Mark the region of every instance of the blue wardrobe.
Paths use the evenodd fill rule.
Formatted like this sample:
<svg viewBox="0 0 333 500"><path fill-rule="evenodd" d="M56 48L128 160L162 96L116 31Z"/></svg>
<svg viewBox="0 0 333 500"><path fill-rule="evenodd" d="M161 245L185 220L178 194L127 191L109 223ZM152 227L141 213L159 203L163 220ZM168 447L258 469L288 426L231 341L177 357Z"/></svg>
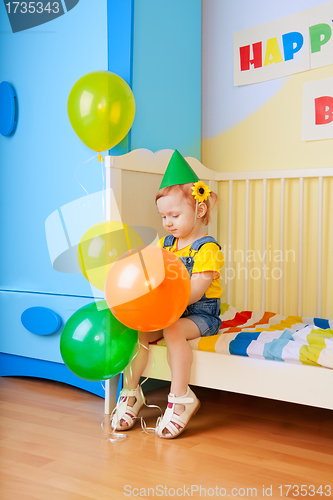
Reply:
<svg viewBox="0 0 333 500"><path fill-rule="evenodd" d="M97 2L81 0L74 2L62 2L64 13L39 25L13 32L11 21L4 3L0 4L0 82L8 82L16 94L15 100L16 127L9 136L0 135L0 187L1 191L0 222L1 226L0 263L0 376L29 376L46 378L68 383L103 396L104 392L101 383L82 380L71 373L63 363L59 348L61 331L68 318L78 309L96 299L96 294L80 272L60 272L53 267L46 238L45 223L52 213L59 214L60 224L67 205L85 196L100 191L105 187L103 168L96 155L83 144L72 129L67 114L67 99L73 85L81 76L92 71L109 70L123 77L133 90L136 103L136 115L130 134L109 153L117 156L137 148L147 148L154 151L167 148L180 150L183 155L200 158L201 132L201 0L101 0Z"/></svg>

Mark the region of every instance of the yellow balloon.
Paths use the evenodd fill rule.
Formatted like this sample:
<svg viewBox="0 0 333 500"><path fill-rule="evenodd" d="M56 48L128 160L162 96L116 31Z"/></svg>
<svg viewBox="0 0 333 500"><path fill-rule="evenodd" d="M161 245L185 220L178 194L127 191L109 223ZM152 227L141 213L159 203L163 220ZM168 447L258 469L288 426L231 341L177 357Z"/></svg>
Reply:
<svg viewBox="0 0 333 500"><path fill-rule="evenodd" d="M94 286L99 289L104 291L104 288L107 275L113 262L127 252L135 247L143 245L143 241L136 231L128 225L115 221L103 222L91 227L82 237L78 246L78 261L81 271L87 280Z"/></svg>
<svg viewBox="0 0 333 500"><path fill-rule="evenodd" d="M80 78L74 85L69 95L67 108L69 119L74 130L80 139L91 149L98 152L110 149L116 145L124 138L131 128L134 119L135 111L135 102L133 94L129 86L122 78L115 74L108 71L95 71L87 74Z"/></svg>

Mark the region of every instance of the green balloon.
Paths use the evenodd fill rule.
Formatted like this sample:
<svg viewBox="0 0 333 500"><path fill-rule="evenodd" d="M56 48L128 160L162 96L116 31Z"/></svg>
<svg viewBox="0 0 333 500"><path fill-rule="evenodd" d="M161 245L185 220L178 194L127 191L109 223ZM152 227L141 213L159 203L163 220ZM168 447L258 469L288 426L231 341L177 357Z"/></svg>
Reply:
<svg viewBox="0 0 333 500"><path fill-rule="evenodd" d="M60 346L61 355L65 364L75 375L86 380L93 381L106 380L120 373L130 362L136 349L138 338L138 332L125 326L114 317L107 305L105 300L86 305L75 312L66 323L61 335Z"/></svg>
<svg viewBox="0 0 333 500"><path fill-rule="evenodd" d="M67 108L69 119L74 130L80 139L91 149L98 152L107 150L112 148L122 140L130 130L134 119L135 111L135 100L131 89L128 85L120 76L108 71L95 71L82 76L74 85L71 90L68 99Z"/></svg>

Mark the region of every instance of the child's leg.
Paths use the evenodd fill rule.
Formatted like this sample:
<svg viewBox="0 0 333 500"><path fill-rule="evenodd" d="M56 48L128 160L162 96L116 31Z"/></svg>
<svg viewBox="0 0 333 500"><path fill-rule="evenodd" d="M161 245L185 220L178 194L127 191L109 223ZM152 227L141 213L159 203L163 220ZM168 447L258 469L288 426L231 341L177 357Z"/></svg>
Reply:
<svg viewBox="0 0 333 500"><path fill-rule="evenodd" d="M138 386L140 378L147 364L149 352L148 351L149 342L152 342L162 337L162 330L154 332L139 332L139 350L137 354L131 363L124 369L123 376L123 381L124 388L129 389L134 389ZM128 397L128 405L133 406L136 400L136 397ZM120 423L121 427L125 428L129 425L121 418Z"/></svg>
<svg viewBox="0 0 333 500"><path fill-rule="evenodd" d="M139 382L141 376L147 364L149 352L148 351L149 342L153 342L159 339L163 336L163 332L161 329L160 331L150 332L139 332L139 350L137 354L131 363L125 368L123 373L124 379L124 387L128 389L135 389Z"/></svg>
<svg viewBox="0 0 333 500"><path fill-rule="evenodd" d="M171 370L171 379L172 379L170 392L177 397L185 395L187 391L193 358L192 350L187 341L196 338L200 337L200 331L197 325L189 319L185 318L181 318L163 331L163 335L166 341L168 352L168 360ZM175 404L175 411L179 416L185 409L184 405ZM164 430L163 434L168 434L168 432Z"/></svg>
<svg viewBox="0 0 333 500"><path fill-rule="evenodd" d="M200 337L200 331L197 325L189 319L185 318L181 318L163 331L163 335L166 341L168 352L168 359L171 370L171 376L172 380L171 387L171 392L177 397L185 394L187 390L193 358L192 350L187 341L188 340Z"/></svg>

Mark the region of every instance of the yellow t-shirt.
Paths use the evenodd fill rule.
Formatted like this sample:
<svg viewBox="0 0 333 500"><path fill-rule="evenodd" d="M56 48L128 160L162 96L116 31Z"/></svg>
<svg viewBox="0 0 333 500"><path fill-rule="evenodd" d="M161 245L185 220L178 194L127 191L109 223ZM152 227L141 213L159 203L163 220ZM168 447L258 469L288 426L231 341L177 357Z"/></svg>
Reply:
<svg viewBox="0 0 333 500"><path fill-rule="evenodd" d="M222 253L218 246L214 243L207 243L202 246L198 252L192 250L191 255L190 254L190 250L191 244L179 250L178 249L178 238L176 238L172 247L167 247L167 250L179 257L186 257L193 256L194 262L192 274L213 271L215 272L215 277L205 293L207 298L220 298L223 290L220 281L221 272L224 262L224 258ZM157 246L163 247L164 237L158 241Z"/></svg>

